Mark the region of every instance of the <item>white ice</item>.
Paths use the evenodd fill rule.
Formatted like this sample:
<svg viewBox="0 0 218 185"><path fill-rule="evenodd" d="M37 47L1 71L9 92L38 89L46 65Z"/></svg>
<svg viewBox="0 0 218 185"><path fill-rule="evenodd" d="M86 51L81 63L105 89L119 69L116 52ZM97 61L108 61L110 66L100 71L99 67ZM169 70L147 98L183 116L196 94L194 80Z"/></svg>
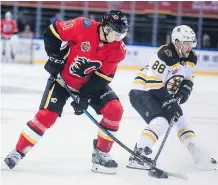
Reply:
<svg viewBox="0 0 218 185"><path fill-rule="evenodd" d="M115 144L112 150L112 156L116 159L119 164L118 173L115 175L108 175L98 174L91 172L92 139L96 137L97 131L97 127L85 115L81 116L75 116L68 100L61 119L47 132L41 140L20 163L13 171L1 171L1 181L3 185L16 185L20 184L37 185L87 185L91 184L112 185L155 185L180 185L218 185L218 171L208 172L200 172L195 170L195 167L189 154L185 147L178 141L174 128L158 161L159 167L168 171L184 173L189 177L189 181L177 180L173 179L163 180L155 179L148 176L146 171L130 170L125 167L128 161L129 153L119 146ZM14 148L20 132L27 121L31 119L37 111L47 79L48 75L44 70L42 65L2 64L1 69L1 154L1 160ZM194 90L188 103L183 107L186 115L190 123L190 127L194 129L200 141L214 158L218 159L218 77L213 76L196 76ZM125 111L117 137L132 150L144 126L144 122L130 105L128 97L128 93L135 74L137 72L118 71L112 83L112 86L119 96L123 105ZM96 115L93 110L89 109L90 113L99 121L101 117Z"/></svg>

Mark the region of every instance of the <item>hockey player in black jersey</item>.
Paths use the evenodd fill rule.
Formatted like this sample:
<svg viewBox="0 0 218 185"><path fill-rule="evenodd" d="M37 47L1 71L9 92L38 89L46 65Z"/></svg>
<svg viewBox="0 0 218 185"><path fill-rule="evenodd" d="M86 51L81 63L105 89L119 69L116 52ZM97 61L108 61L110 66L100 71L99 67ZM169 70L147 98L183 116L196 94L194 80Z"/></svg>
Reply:
<svg viewBox="0 0 218 185"><path fill-rule="evenodd" d="M149 65L140 70L135 77L132 88L129 94L131 104L144 120L148 124L141 134L139 142L136 143L134 151L142 156L147 156L152 153L152 148L160 136L164 134L169 126L170 121L177 129L178 137L182 143L186 146L192 157L197 168L201 170L211 170L215 169L216 165L215 159L209 157L196 141L196 134L189 126L184 116L180 105L181 104L186 103L193 89L193 70L197 63L197 57L195 52L191 49L197 45L196 35L192 29L185 25L174 27L171 37L172 41L169 45L162 45L155 53L149 62ZM143 162L138 159L134 156L130 156L128 167L138 169L149 169L149 167ZM178 121L177 122L173 121L175 117ZM180 99L180 104L176 100Z"/></svg>

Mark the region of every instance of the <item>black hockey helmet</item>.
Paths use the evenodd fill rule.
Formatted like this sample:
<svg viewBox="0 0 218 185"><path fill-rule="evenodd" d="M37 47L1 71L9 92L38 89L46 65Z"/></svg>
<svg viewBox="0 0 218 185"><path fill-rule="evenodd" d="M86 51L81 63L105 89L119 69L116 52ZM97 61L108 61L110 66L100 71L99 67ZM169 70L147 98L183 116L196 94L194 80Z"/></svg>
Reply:
<svg viewBox="0 0 218 185"><path fill-rule="evenodd" d="M128 22L126 17L121 11L117 10L111 10L111 11L107 13L103 16L102 23L103 26L108 25L115 31L119 33L127 33L129 27Z"/></svg>

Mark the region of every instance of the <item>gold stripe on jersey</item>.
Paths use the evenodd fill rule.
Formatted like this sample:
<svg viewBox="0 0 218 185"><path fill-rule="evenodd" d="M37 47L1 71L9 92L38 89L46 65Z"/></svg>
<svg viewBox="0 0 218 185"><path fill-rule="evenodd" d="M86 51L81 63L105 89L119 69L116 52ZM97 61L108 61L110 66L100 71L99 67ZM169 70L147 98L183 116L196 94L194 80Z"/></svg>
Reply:
<svg viewBox="0 0 218 185"><path fill-rule="evenodd" d="M48 106L49 102L51 98L52 93L55 86L55 83L50 91L49 89L49 91L48 96L46 100L46 102L44 106L45 110Z"/></svg>
<svg viewBox="0 0 218 185"><path fill-rule="evenodd" d="M113 78L110 77L105 75L106 74L101 73L97 71L95 71L95 74L108 81L111 82Z"/></svg>
<svg viewBox="0 0 218 185"><path fill-rule="evenodd" d="M68 51L64 56L63 59L65 60L69 55L70 51L70 47Z"/></svg>
<svg viewBox="0 0 218 185"><path fill-rule="evenodd" d="M147 88L159 88L163 86L163 84L161 78L157 76L150 76L140 71L140 72L137 73L137 75L134 80L133 84L139 84L145 86Z"/></svg>
<svg viewBox="0 0 218 185"><path fill-rule="evenodd" d="M178 67L180 64L180 62L177 62L177 63L169 67L177 68L175 67Z"/></svg>
<svg viewBox="0 0 218 185"><path fill-rule="evenodd" d="M156 88L161 87L164 85L161 83L154 84L156 83L152 84L148 84L149 82L146 83L145 81L139 79L135 79L137 80L134 80L133 84L137 84L145 86L147 88Z"/></svg>
<svg viewBox="0 0 218 185"><path fill-rule="evenodd" d="M194 67L196 64L190 61L186 61L185 64L187 66Z"/></svg>
<svg viewBox="0 0 218 185"><path fill-rule="evenodd" d="M80 92L78 90L71 88L73 87L68 86L72 92ZM56 79L56 82L63 87L64 87L60 80L58 79Z"/></svg>
<svg viewBox="0 0 218 185"><path fill-rule="evenodd" d="M52 24L49 26L49 27L51 31L55 36L57 38L62 41L62 40L59 34L57 33Z"/></svg>
<svg viewBox="0 0 218 185"><path fill-rule="evenodd" d="M146 74L142 73L144 72L139 71L136 75L141 77L145 79L146 81L146 79L153 80L162 81L162 79L160 77L156 76L150 76Z"/></svg>
<svg viewBox="0 0 218 185"><path fill-rule="evenodd" d="M164 47L169 45L163 45L161 46L157 49L157 53L158 52Z"/></svg>

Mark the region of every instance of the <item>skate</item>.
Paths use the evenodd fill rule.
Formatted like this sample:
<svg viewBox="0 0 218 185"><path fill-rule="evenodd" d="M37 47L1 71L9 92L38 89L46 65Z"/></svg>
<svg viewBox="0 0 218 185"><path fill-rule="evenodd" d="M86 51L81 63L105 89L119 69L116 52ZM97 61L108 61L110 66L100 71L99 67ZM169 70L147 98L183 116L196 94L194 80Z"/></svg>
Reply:
<svg viewBox="0 0 218 185"><path fill-rule="evenodd" d="M132 154L129 158L129 164L125 166L128 168L143 170L150 170L150 166L146 163L141 160L133 155ZM141 148L137 148L137 144L136 143L134 150L135 153L139 155L143 158L146 157L152 153L151 149L148 147L143 148L145 149ZM151 163L154 161L150 158L149 157L149 162Z"/></svg>
<svg viewBox="0 0 218 185"><path fill-rule="evenodd" d="M13 150L13 151L9 153L6 157L3 162L3 166L2 169L13 169L19 162L24 156L25 155L20 154L17 150Z"/></svg>
<svg viewBox="0 0 218 185"><path fill-rule="evenodd" d="M217 161L213 158L209 157L203 149L197 148L195 144L193 143L189 143L187 147L189 151L190 152L197 169L197 170L208 171L217 170Z"/></svg>
<svg viewBox="0 0 218 185"><path fill-rule="evenodd" d="M109 153L107 153L103 152L96 148L97 141L96 138L93 142L94 148L94 150L92 154L92 163L93 161L92 169L91 169L93 172L109 174L115 174L118 166L118 164L113 160L112 159Z"/></svg>

